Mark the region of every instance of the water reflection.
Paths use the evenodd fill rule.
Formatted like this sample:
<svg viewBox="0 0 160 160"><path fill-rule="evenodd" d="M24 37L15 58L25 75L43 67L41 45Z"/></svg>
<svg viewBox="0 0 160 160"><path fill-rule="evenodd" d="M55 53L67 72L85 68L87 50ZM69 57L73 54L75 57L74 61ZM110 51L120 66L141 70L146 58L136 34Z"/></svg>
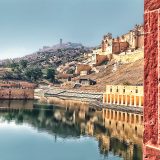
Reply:
<svg viewBox="0 0 160 160"><path fill-rule="evenodd" d="M74 109L72 108L54 107L50 105L46 106L40 105L33 105L35 101L0 101L0 117L3 122L9 121L9 123L14 121L17 125L24 124L28 124L36 129L41 132L46 132L54 137L55 142L58 137L68 140L70 138L79 139L87 136L95 138L98 143L99 151L100 155L103 156L103 159L107 159L114 155L111 159L118 157L126 160L142 160L142 133L143 129L142 122L143 118L141 115L116 111L105 109L101 111L97 111L88 109L81 107ZM89 152L90 148L85 149Z"/></svg>

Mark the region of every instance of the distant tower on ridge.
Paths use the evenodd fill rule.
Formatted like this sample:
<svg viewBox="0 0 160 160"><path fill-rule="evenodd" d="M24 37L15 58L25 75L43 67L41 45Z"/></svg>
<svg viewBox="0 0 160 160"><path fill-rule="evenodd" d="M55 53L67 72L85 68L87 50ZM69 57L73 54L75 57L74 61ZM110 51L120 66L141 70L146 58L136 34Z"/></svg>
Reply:
<svg viewBox="0 0 160 160"><path fill-rule="evenodd" d="M63 41L64 40L60 39L60 46L62 46Z"/></svg>

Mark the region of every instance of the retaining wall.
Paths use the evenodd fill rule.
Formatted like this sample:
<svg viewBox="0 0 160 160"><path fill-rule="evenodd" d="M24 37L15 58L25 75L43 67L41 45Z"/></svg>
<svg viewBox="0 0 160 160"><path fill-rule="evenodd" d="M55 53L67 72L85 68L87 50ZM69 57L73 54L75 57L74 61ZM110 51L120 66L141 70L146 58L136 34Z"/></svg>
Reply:
<svg viewBox="0 0 160 160"><path fill-rule="evenodd" d="M10 89L4 88L6 89L0 89L0 99L34 99L34 89L18 89L14 88Z"/></svg>

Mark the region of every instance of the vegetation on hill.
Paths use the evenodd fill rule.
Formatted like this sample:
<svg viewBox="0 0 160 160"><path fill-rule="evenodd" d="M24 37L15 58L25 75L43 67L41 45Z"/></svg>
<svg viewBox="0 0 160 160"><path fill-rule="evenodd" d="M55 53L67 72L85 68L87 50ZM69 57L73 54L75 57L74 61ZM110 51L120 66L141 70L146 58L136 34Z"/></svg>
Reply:
<svg viewBox="0 0 160 160"><path fill-rule="evenodd" d="M24 80L32 82L38 82L42 81L46 84L57 82L58 75L56 76L58 72L62 73L71 74L75 74L75 65L77 62L88 61L84 57L84 53L91 52L91 49L81 46L76 47L76 45L73 47L60 47L52 48L48 47L37 52L31 55L26 56L19 59L9 60L5 61L4 66L12 69L5 72L2 77L4 79L20 80ZM89 79L96 80L97 84L93 86L85 86L78 89L83 90L101 91L101 92L105 91L106 84L121 85L119 84L126 85L136 85L143 84L143 53L136 51L134 53L124 56L119 54L118 57L114 57L111 62L106 62L99 66L94 67L90 75L83 76L79 76L76 78L85 78ZM63 87L69 89L73 89L73 85L69 86L67 82Z"/></svg>
<svg viewBox="0 0 160 160"><path fill-rule="evenodd" d="M2 79L20 80L26 80L32 82L36 82L41 79L42 79L43 75L42 70L39 68L35 66L36 67L32 67L28 65L28 61L24 60L22 60L18 63L17 63L13 61L10 65L11 70L10 72L6 72L3 76Z"/></svg>
<svg viewBox="0 0 160 160"><path fill-rule="evenodd" d="M35 53L21 58L17 58L8 60L5 60L1 62L2 67L12 68L11 69L11 71L7 71L2 77L4 79L20 80L24 80L33 82L37 82L43 80L41 79L45 79L48 81L52 83L56 81L55 80L56 70L58 66L65 64L69 62L75 61L79 62L83 60L83 54L87 52L90 52L90 49L80 44L74 43L66 43L68 44L64 44L61 46L56 45L51 47L45 47L41 49ZM69 73L73 73L72 69L71 71L70 69Z"/></svg>
<svg viewBox="0 0 160 160"><path fill-rule="evenodd" d="M76 43L69 43L71 42L64 44L61 46L56 45L51 47L44 47L44 49L40 49L40 50L34 53L20 58L16 58L12 60L8 59L9 60L2 60L0 64L6 67L10 66L13 62L19 63L21 61L27 61L29 66L34 67L38 66L39 68L44 69L48 68L52 68L56 69L59 66L66 63L70 62L75 61L79 62L83 60L83 54L91 51L91 49L80 44Z"/></svg>

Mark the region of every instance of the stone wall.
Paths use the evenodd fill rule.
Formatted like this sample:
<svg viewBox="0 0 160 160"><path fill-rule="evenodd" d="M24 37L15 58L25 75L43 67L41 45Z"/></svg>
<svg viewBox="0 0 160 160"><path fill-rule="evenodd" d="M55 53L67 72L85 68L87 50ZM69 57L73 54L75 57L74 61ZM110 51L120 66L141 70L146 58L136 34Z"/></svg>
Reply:
<svg viewBox="0 0 160 160"><path fill-rule="evenodd" d="M96 57L93 63L95 64L92 64L97 66L100 65L104 62L109 60L108 56L104 55L95 54L97 55L95 55Z"/></svg>
<svg viewBox="0 0 160 160"><path fill-rule="evenodd" d="M129 47L129 43L127 42L113 42L112 45L112 53L115 54L119 54L119 53L127 51L127 50Z"/></svg>
<svg viewBox="0 0 160 160"><path fill-rule="evenodd" d="M75 73L79 75L81 71L90 71L91 70L91 66L87 64L77 64Z"/></svg>
<svg viewBox="0 0 160 160"><path fill-rule="evenodd" d="M144 58L144 51L140 50L135 50L137 51L126 53L128 54L123 53L125 54L118 54L120 55L114 54L113 53L112 58L116 61L114 62L128 63L132 63L136 61Z"/></svg>
<svg viewBox="0 0 160 160"><path fill-rule="evenodd" d="M5 89L0 89L0 99L34 99L34 89L23 89L13 88L11 89L7 88L3 88Z"/></svg>
<svg viewBox="0 0 160 160"><path fill-rule="evenodd" d="M158 0L145 0L144 27L145 33L144 48L145 46L144 63L144 128L145 126L144 135L144 160L153 160L160 159L160 82L160 76L159 78L160 73L160 69L159 65L160 61L160 1Z"/></svg>
<svg viewBox="0 0 160 160"><path fill-rule="evenodd" d="M8 80L10 81L5 80L5 81L0 80L0 88L19 88L28 89L32 89L36 88L37 85L33 83L31 83L24 81L15 81L17 80L12 81Z"/></svg>
<svg viewBox="0 0 160 160"><path fill-rule="evenodd" d="M144 49L144 35L140 35L138 38L138 42L137 47L142 49L143 47Z"/></svg>

